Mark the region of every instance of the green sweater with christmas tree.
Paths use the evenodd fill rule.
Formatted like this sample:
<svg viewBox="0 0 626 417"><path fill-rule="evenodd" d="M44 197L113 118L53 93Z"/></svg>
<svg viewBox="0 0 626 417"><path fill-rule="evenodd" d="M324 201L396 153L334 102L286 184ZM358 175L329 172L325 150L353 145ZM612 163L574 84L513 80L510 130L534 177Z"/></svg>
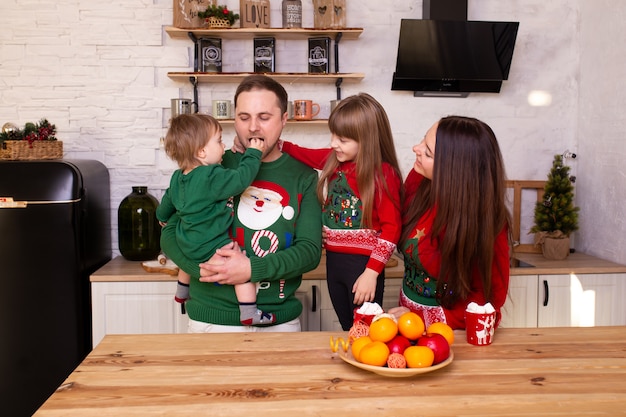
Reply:
<svg viewBox="0 0 626 417"><path fill-rule="evenodd" d="M278 160L263 163L253 183L239 196L234 199L235 216L230 235L249 256L251 265L251 281L257 283L257 305L261 310L273 312L276 316L276 324L285 323L298 317L302 311L302 303L294 296L301 283L302 274L315 268L319 263L321 255L321 208L316 196L317 173L284 153ZM199 282L199 266L177 249L175 244L175 219L171 219L162 232L161 244L164 250L177 265L191 274L190 299L186 304L188 315L192 320L221 325L241 325L238 303L233 286ZM222 163L225 168L235 168L243 155L226 152Z"/></svg>

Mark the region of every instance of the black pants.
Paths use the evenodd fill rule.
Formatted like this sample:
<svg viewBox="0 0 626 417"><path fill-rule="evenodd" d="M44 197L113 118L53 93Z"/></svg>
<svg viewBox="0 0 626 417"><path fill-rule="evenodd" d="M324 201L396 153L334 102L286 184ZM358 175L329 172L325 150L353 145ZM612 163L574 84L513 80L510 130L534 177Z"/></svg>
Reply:
<svg viewBox="0 0 626 417"><path fill-rule="evenodd" d="M330 296L333 306L343 330L348 331L353 323L353 310L360 306L353 303L354 295L352 292L352 288L357 279L363 272L369 259L369 256L336 253L327 251L326 255L327 259L327 283ZM375 297L373 301L377 303L382 307L385 275L383 271L377 278Z"/></svg>

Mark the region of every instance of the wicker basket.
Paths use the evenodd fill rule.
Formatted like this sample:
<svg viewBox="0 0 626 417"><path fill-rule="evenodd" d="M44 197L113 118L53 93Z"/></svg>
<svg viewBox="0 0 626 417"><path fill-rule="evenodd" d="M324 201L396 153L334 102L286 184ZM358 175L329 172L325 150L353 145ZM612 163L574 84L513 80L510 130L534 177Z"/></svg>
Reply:
<svg viewBox="0 0 626 417"><path fill-rule="evenodd" d="M56 159L61 159L63 156L63 145L62 141L55 140L41 141L35 141L30 143L26 140L8 140L0 143L0 160L33 160Z"/></svg>
<svg viewBox="0 0 626 417"><path fill-rule="evenodd" d="M214 16L212 16L207 19L206 20L209 29L231 28L230 22L226 19L219 18Z"/></svg>

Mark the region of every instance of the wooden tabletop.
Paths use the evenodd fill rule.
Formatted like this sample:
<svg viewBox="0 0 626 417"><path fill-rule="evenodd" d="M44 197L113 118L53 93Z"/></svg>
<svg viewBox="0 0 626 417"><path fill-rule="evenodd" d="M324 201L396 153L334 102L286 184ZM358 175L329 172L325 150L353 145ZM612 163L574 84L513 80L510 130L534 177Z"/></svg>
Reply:
<svg viewBox="0 0 626 417"><path fill-rule="evenodd" d="M310 416L468 416L613 416L626 414L626 327L596 327L587 328L500 329L496 331L494 344L487 346L472 346L465 343L463 332L456 332L453 362L446 367L430 373L404 378L379 376L345 363L329 349L329 337L346 334L324 332L156 335L107 335L39 410L35 416L196 416L200 415L232 417L241 416L301 417Z"/></svg>

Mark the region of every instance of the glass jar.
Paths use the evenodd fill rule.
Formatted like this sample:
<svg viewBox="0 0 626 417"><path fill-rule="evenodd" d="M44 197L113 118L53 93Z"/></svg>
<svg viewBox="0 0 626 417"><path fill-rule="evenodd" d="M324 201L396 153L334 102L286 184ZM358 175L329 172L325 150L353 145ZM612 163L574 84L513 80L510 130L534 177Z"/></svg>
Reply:
<svg viewBox="0 0 626 417"><path fill-rule="evenodd" d="M282 28L302 28L302 4L301 0L282 0Z"/></svg>
<svg viewBox="0 0 626 417"><path fill-rule="evenodd" d="M132 193L125 197L120 204L118 211L118 229L119 249L123 257L132 261L143 261L156 259L160 251L160 238L161 228L156 217L156 210L159 203L155 197L149 194L146 186L132 186Z"/></svg>

